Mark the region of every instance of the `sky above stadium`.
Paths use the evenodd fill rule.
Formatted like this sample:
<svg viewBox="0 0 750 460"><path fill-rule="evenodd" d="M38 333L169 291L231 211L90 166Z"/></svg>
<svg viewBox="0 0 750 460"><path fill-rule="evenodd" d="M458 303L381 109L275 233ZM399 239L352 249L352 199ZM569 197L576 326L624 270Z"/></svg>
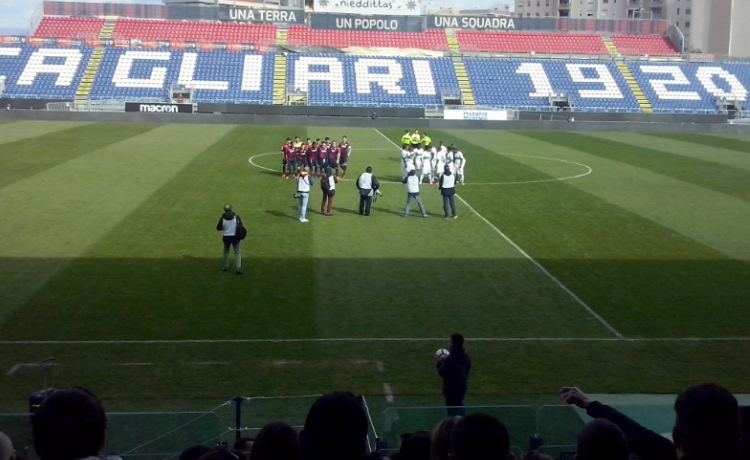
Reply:
<svg viewBox="0 0 750 460"><path fill-rule="evenodd" d="M26 34L29 32L31 15L35 8L41 4L41 0L0 0L0 34ZM423 0L423 5L427 5L431 8L438 7L447 7L449 6L468 9L473 8L488 8L497 6L502 3L512 3L514 2L495 0ZM116 0L108 3L162 4L162 0ZM98 3L107 0L75 0L90 3Z"/></svg>

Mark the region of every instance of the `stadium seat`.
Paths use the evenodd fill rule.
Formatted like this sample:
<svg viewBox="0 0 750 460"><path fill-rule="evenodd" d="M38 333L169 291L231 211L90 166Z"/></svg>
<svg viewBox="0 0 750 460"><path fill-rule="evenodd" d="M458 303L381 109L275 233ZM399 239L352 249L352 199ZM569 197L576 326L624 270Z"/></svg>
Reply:
<svg viewBox="0 0 750 460"><path fill-rule="evenodd" d="M293 54L288 57L287 87L293 90L307 91L309 105L380 107L436 107L442 104L441 94L446 91L457 93L459 89L452 61L447 58L417 58L312 54Z"/></svg>
<svg viewBox="0 0 750 460"><path fill-rule="evenodd" d="M653 106L654 111L666 113L680 111L715 112L719 110L715 100L719 97L727 97L728 99L746 101L750 84L750 65L728 63L723 65L686 63L674 64L637 62L628 64L629 68Z"/></svg>
<svg viewBox="0 0 750 460"><path fill-rule="evenodd" d="M545 109L550 106L549 99L550 93L566 93L575 109L626 111L637 111L639 107L635 98L615 64L608 62L574 61L547 61L491 59L465 59L466 68L473 88L477 104L499 108L526 108L532 110Z"/></svg>
<svg viewBox="0 0 750 460"><path fill-rule="evenodd" d="M28 46L20 45L2 45L0 49L0 75L6 77L6 87L2 97L15 98L38 99L73 99L92 51L90 47L68 48Z"/></svg>
<svg viewBox="0 0 750 460"><path fill-rule="evenodd" d="M343 31L319 30L313 30L303 26L290 26L288 30L288 44L294 45L326 46L339 48L356 47L380 47L425 49L441 51L448 51L447 39L444 30L431 30L421 33L385 32Z"/></svg>
<svg viewBox="0 0 750 460"><path fill-rule="evenodd" d="M268 105L272 103L274 63L274 55L262 53L218 51L176 51L108 49L105 53L90 94L90 99L97 100L167 99L172 84L180 84L194 88L193 102L247 103ZM181 69L193 66L195 75L181 75Z"/></svg>
<svg viewBox="0 0 750 460"><path fill-rule="evenodd" d="M666 37L660 36L626 35L612 35L611 38L617 49L621 55L633 55L637 56L641 55L660 56L681 56Z"/></svg>
<svg viewBox="0 0 750 460"><path fill-rule="evenodd" d="M40 37L71 38L91 39L98 38L105 21L104 19L94 18L51 17L44 17L34 33L35 36Z"/></svg>
<svg viewBox="0 0 750 460"><path fill-rule="evenodd" d="M532 33L514 32L489 32L466 30L456 31L460 49L467 52L478 51L490 52L556 54L581 54L606 55L608 52L601 37L595 34Z"/></svg>
<svg viewBox="0 0 750 460"><path fill-rule="evenodd" d="M137 39L145 41L155 41L159 40L172 41L205 42L238 43L268 46L276 42L276 26L272 24L254 24L199 22L184 22L157 20L120 19L116 22L112 37L117 40L132 39Z"/></svg>

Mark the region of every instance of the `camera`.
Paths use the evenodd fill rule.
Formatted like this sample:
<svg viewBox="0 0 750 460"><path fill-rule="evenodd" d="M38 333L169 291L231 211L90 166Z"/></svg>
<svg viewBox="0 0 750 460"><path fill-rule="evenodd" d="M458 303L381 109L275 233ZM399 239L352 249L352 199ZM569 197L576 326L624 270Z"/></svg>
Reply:
<svg viewBox="0 0 750 460"><path fill-rule="evenodd" d="M299 199L301 196L302 195L298 193L294 193L296 194L293 194L293 199Z"/></svg>

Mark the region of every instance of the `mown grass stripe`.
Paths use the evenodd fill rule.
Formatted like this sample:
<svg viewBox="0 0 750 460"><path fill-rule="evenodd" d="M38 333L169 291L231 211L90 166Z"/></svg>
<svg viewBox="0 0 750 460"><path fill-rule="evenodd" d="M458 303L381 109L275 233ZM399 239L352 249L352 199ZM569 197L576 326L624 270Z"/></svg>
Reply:
<svg viewBox="0 0 750 460"><path fill-rule="evenodd" d="M109 125L88 124L81 126L73 125L68 129L13 142L3 145L0 151L0 189L79 157L114 144L156 129L160 125L136 124L125 124Z"/></svg>
<svg viewBox="0 0 750 460"><path fill-rule="evenodd" d="M641 168L745 200L750 202L750 188L743 185L750 183L750 171L734 168L709 161L701 160L634 145L576 133L553 133L541 132L518 132L523 136L590 154Z"/></svg>
<svg viewBox="0 0 750 460"><path fill-rule="evenodd" d="M627 337L676 337L688 335L709 336L708 332L735 335L750 335L750 327L738 326L745 316L741 304L750 303L750 292L746 288L746 279L750 279L750 267L673 230L577 187L576 181L546 183L500 189L494 194L481 187L461 189L461 194L477 209ZM483 145L494 146L498 163L518 161L501 156L502 151L530 150L530 155L539 150L530 148L538 144L547 156L570 158L555 144L531 143L510 133L466 133L465 137L471 139L453 138L467 153L471 175L471 160L494 152ZM704 319L706 304L716 305L708 325ZM582 181L605 181L595 173ZM683 314L674 319L672 314L677 305Z"/></svg>
<svg viewBox="0 0 750 460"><path fill-rule="evenodd" d="M746 153L750 153L750 138L732 138L721 136L716 136L700 134L649 134L650 136L676 140L703 145L714 148L722 148Z"/></svg>

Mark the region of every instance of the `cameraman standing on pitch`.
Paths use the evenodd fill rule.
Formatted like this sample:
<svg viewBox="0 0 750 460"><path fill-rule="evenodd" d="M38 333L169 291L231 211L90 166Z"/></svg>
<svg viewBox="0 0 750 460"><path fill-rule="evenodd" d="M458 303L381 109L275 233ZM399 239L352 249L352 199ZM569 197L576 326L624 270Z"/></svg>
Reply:
<svg viewBox="0 0 750 460"><path fill-rule="evenodd" d="M468 388L468 379L471 369L471 359L464 347L464 337L460 334L456 333L450 336L449 348L450 354L442 358L436 357L436 367L439 375L443 380L443 393L446 403L448 416L464 415L465 411L464 404L464 398Z"/></svg>
<svg viewBox="0 0 750 460"><path fill-rule="evenodd" d="M310 192L313 184L313 179L306 170L301 170L296 177L296 189L297 191L294 197L298 199L299 207L298 217L301 223L306 223L310 221L306 219L306 214L308 205Z"/></svg>
<svg viewBox="0 0 750 460"><path fill-rule="evenodd" d="M240 218L233 210L231 204L224 205L224 212L215 229L222 232L222 237L224 246L223 257L223 264L222 271L228 271L228 259L230 246L233 247L235 255L235 266L237 274L242 274L241 242L246 236L247 232Z"/></svg>

